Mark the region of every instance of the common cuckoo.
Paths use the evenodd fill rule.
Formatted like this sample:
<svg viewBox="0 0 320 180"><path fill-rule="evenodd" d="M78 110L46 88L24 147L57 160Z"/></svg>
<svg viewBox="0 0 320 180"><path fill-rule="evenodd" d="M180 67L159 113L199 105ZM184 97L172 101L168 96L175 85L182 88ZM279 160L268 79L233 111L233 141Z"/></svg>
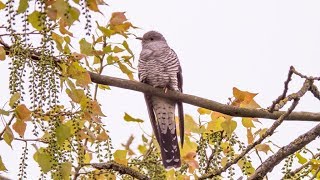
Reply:
<svg viewBox="0 0 320 180"><path fill-rule="evenodd" d="M139 38L142 42L142 49L140 56L138 67L139 79L142 82L153 86L154 87L162 88L166 91L167 89L182 92L182 72L179 60L176 54L168 45L163 35L155 31L149 31L143 35L143 37ZM175 109L176 103L178 107L179 123L181 148L183 147L184 133L184 115L182 102L176 102L172 100L147 94L144 94L149 116L155 136L160 146L163 164L165 168L175 167L176 168L181 166L180 152L177 138L175 118Z"/></svg>

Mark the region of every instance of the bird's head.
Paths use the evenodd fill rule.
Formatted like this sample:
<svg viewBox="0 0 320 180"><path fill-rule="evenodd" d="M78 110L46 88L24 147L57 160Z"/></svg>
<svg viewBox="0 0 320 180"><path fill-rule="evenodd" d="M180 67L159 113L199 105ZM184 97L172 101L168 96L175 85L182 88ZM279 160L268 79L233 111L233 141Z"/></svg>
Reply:
<svg viewBox="0 0 320 180"><path fill-rule="evenodd" d="M159 45L167 45L166 41L162 34L158 32L154 31L150 31L146 33L142 36L144 37L139 37L135 38L141 40L143 48L144 47L154 46L158 44Z"/></svg>

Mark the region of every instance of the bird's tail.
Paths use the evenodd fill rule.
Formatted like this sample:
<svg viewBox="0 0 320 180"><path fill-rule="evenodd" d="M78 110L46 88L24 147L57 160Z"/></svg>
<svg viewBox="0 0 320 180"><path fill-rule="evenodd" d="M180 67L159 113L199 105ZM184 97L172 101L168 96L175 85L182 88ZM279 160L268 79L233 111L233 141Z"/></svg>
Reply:
<svg viewBox="0 0 320 180"><path fill-rule="evenodd" d="M165 99L159 97L155 97L153 100L153 105L158 125L159 142L163 164L165 168L169 168L173 167L177 168L181 166L180 151L179 149L177 136L176 131L176 124L174 119L175 115L175 102Z"/></svg>

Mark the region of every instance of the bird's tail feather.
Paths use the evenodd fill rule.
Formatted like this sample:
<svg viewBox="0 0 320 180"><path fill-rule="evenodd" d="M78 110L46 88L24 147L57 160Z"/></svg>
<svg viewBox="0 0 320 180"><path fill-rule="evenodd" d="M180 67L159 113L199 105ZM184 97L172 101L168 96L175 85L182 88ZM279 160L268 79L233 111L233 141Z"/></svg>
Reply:
<svg viewBox="0 0 320 180"><path fill-rule="evenodd" d="M175 107L176 103L170 100L158 97L153 97L153 104L154 110L158 125L158 129L157 127L159 138L159 142L163 164L165 168L169 168L174 167L176 168L181 166L180 153L176 131L175 114Z"/></svg>

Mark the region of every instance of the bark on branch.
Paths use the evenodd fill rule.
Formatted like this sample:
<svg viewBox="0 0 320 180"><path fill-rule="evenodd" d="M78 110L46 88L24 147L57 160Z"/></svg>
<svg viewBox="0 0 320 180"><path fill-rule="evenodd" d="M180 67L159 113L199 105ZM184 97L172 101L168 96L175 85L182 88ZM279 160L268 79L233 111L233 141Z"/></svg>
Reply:
<svg viewBox="0 0 320 180"><path fill-rule="evenodd" d="M106 169L111 170L109 169L119 172L121 174L126 174L131 176L140 180L149 180L151 179L147 176L127 166L113 162L108 162L106 163L97 163L83 164L85 165L89 165L96 169L103 170L101 169Z"/></svg>
<svg viewBox="0 0 320 180"><path fill-rule="evenodd" d="M177 92L167 90L166 94L162 89L155 88L151 86L135 81L122 79L108 76L100 75L95 73L89 72L91 77L92 82L121 88L128 89L158 96L167 98L197 106L205 108L225 114L232 116L241 117L249 117L262 118L273 119L275 120L285 113L285 111L276 111L272 113L266 110L252 109L235 107L235 106L226 105L207 99L199 97L192 95L184 94ZM304 112L293 112L285 119L292 121L320 121L320 113Z"/></svg>

